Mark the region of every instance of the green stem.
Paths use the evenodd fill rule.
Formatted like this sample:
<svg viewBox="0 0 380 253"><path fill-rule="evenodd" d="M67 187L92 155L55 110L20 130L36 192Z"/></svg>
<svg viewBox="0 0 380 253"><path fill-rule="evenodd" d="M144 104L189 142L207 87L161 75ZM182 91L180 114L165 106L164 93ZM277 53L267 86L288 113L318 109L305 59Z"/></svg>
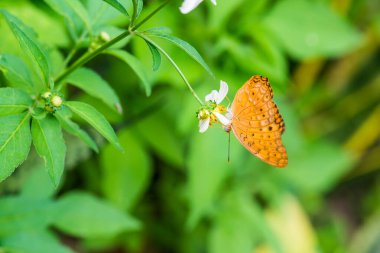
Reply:
<svg viewBox="0 0 380 253"><path fill-rule="evenodd" d="M157 44L148 37L141 33L137 32L136 31L136 35L147 41L156 47L157 47L158 51L159 49L171 63L180 75L183 80L192 94L198 102L202 105L203 105L203 103L194 90L181 70L175 62L164 49L163 49Z"/></svg>
<svg viewBox="0 0 380 253"><path fill-rule="evenodd" d="M164 2L158 7L153 11L146 17L144 19L134 26L131 27L131 30L134 31L136 30L147 21L159 11L171 0L167 0Z"/></svg>

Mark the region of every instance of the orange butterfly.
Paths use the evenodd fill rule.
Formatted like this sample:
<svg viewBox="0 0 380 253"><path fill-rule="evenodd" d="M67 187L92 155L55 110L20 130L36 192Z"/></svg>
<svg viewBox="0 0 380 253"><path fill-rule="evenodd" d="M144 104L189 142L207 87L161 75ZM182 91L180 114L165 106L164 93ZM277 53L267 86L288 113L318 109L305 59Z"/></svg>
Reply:
<svg viewBox="0 0 380 253"><path fill-rule="evenodd" d="M221 81L221 87L219 92L215 91L206 96L206 104L203 109L198 112L200 132L207 130L208 126L217 121L221 122L227 132L233 131L236 137L245 148L253 154L265 162L273 166L280 167L285 167L288 163L288 159L285 147L282 145L281 136L286 128L282 117L276 105L273 101L273 92L271 87L267 78L257 75L250 78L238 91L235 96L231 109L227 109L223 106L219 104L227 94L228 88L227 84ZM226 116L221 114L226 111Z"/></svg>

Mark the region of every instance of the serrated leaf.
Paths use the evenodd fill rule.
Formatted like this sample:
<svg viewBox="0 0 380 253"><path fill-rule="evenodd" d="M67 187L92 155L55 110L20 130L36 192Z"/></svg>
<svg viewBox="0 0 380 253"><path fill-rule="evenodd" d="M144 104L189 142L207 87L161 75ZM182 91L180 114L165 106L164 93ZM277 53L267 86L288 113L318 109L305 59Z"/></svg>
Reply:
<svg viewBox="0 0 380 253"><path fill-rule="evenodd" d="M29 125L30 114L26 113L22 114L12 115L8 116L0 117L0 127L1 125L0 134L0 182L6 178L27 158L32 140Z"/></svg>
<svg viewBox="0 0 380 253"><path fill-rule="evenodd" d="M161 55L159 51L156 46L149 42L150 41L145 40L145 41L149 48L152 55L153 63L152 68L154 71L158 70L161 64Z"/></svg>
<svg viewBox="0 0 380 253"><path fill-rule="evenodd" d="M83 192L72 192L60 198L56 205L57 215L54 221L54 225L60 230L68 234L84 238L111 237L123 231L132 231L137 229L141 226L136 219L105 202L93 196Z"/></svg>
<svg viewBox="0 0 380 253"><path fill-rule="evenodd" d="M33 62L41 76L42 80L44 80L46 87L50 87L50 72L51 74L50 66L46 52L43 49L38 43L34 32L17 18L8 12L4 10L0 10L18 41L22 49L26 52Z"/></svg>
<svg viewBox="0 0 380 253"><path fill-rule="evenodd" d="M0 70L2 71L10 86L23 89L29 91L31 91L33 87L33 84L30 71L24 62L19 58L13 55L8 55L4 54L0 56Z"/></svg>
<svg viewBox="0 0 380 253"><path fill-rule="evenodd" d="M1 116L20 113L26 111L33 103L33 101L29 95L23 91L19 89L13 88L0 88L0 116Z"/></svg>
<svg viewBox="0 0 380 253"><path fill-rule="evenodd" d="M100 76L95 72L90 69L83 68L78 69L66 78L67 82L81 89L90 95L100 99L111 108L118 111L120 114L122 111L120 101L117 95L110 85Z"/></svg>
<svg viewBox="0 0 380 253"><path fill-rule="evenodd" d="M120 144L116 135L112 127L103 115L96 110L95 108L88 104L82 102L74 101L67 101L65 104L69 109L89 123L92 126L111 143L117 148L121 151L124 151Z"/></svg>
<svg viewBox="0 0 380 253"><path fill-rule="evenodd" d="M20 197L4 197L0 199L0 225L0 236L10 235L18 233L22 231L31 230L45 229L50 223L52 219L52 215L50 213L51 201L44 199L45 200L40 199L39 200Z"/></svg>
<svg viewBox="0 0 380 253"><path fill-rule="evenodd" d="M141 63L139 59L127 52L122 50L107 50L109 51L105 51L105 53L112 55L118 58L130 66L140 79L141 80L146 92L146 95L149 96L151 95L151 88L152 84L148 74L145 69L144 65Z"/></svg>
<svg viewBox="0 0 380 253"><path fill-rule="evenodd" d="M102 0L107 3L113 7L117 10L124 15L127 15L125 16L129 17L128 11L125 8L118 0Z"/></svg>
<svg viewBox="0 0 380 253"><path fill-rule="evenodd" d="M45 167L47 170L55 186L58 186L59 182L64 170L64 165L66 152L66 148L62 134L61 127L58 121L53 117L49 115L42 119L38 119L34 118L32 121L32 129L33 143L35 147L37 152L43 159L45 163Z"/></svg>
<svg viewBox="0 0 380 253"><path fill-rule="evenodd" d="M63 109L55 112L55 116L59 121L62 127L69 133L79 138L85 143L92 149L96 152L98 152L99 151L97 146L93 139L83 130L78 126L75 122L71 121L71 113L67 110L68 111L64 110L67 108L61 108Z"/></svg>
<svg viewBox="0 0 380 253"><path fill-rule="evenodd" d="M158 37L166 40L172 43L184 51L191 57L196 61L212 76L214 76L210 68L195 48L187 42L183 40L169 34L161 32L162 31L156 30L148 30L144 32L150 36L154 37Z"/></svg>
<svg viewBox="0 0 380 253"><path fill-rule="evenodd" d="M151 175L151 159L144 147L134 135L134 134L126 129L119 133L119 139L121 144L126 151L123 153L117 152L111 145L107 145L104 149L101 155L102 181L101 180L102 190L106 198L107 198L118 207L123 210L129 210L134 207L134 206L147 188L148 187Z"/></svg>
<svg viewBox="0 0 380 253"><path fill-rule="evenodd" d="M341 17L330 8L327 3L318 1L284 0L286 1L278 1L276 5L272 8L263 22L267 27L280 41L292 57L299 59L327 56L329 57L342 55L358 46L361 40L361 35Z"/></svg>

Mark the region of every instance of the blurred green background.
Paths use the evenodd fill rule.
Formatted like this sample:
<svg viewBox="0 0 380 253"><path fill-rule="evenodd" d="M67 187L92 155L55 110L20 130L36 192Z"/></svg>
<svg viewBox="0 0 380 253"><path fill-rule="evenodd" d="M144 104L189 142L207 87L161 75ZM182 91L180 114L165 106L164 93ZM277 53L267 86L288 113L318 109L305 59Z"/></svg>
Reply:
<svg viewBox="0 0 380 253"><path fill-rule="evenodd" d="M133 38L125 48L143 62L154 85L152 95L147 98L136 74L122 63L109 56L100 56L86 65L98 72L117 91L124 110L122 115L117 114L99 101L75 89L68 90L66 96L91 103L106 115L117 131L126 153L121 153L107 143L91 129L87 128L101 147L99 154L93 153L79 140L67 134L65 138L67 147L66 170L60 187L54 191L40 161L33 150L27 161L9 178L0 184L1 198L21 195L32 198L36 196L64 200L70 194L90 194L106 201L124 213L131 215L140 223L138 228L95 234L74 227L92 228L91 221L70 225L64 220L49 227L48 234L23 237L23 226L15 227L14 241L0 237L0 246L29 245L19 252L119 252L164 253L178 252L243 253L265 253L274 252L307 253L380 252L380 2L376 0L218 0L216 7L206 0L195 10L185 16L178 11L182 1L173 1L140 29L161 26L170 28L173 34L187 41L197 49L214 71L216 78L211 77L185 53L164 41L157 40L173 57L202 99L213 89L219 89L219 80L225 80L230 86L229 98L231 102L237 89L254 74L268 76L274 91L274 97L287 126L282 139L289 155L289 164L284 170L268 166L245 150L232 135L231 140L231 162L227 162L228 135L220 128L211 128L204 134L199 133L195 114L199 106L173 67L165 59L158 71L151 70L152 60L144 41ZM37 31L40 40L50 48L52 57L58 64L71 48L71 41L62 19L41 1L0 1L0 6L17 16ZM0 52L23 55L5 22L0 20ZM52 234L62 246L62 251L52 251L51 246L33 251L30 240L42 246ZM142 17L158 6L159 1L145 1ZM77 214L74 206L67 205L59 211L64 217L66 212ZM31 206L24 200L18 207L26 211ZM114 21L121 27L128 25L124 18ZM44 216L43 212L34 212L34 218Z"/></svg>

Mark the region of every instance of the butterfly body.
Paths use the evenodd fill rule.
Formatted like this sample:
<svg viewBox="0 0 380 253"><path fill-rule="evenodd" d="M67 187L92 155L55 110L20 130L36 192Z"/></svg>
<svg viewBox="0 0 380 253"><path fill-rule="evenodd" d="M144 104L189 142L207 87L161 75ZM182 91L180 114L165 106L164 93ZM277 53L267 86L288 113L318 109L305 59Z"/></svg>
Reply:
<svg viewBox="0 0 380 253"><path fill-rule="evenodd" d="M253 154L268 164L278 167L285 167L288 163L288 159L286 150L281 141L281 136L285 130L285 125L282 117L279 112L277 106L273 101L273 92L271 87L267 78L257 75L250 78L237 92L231 107L232 115L231 124L225 127L225 131L232 131L242 145Z"/></svg>

